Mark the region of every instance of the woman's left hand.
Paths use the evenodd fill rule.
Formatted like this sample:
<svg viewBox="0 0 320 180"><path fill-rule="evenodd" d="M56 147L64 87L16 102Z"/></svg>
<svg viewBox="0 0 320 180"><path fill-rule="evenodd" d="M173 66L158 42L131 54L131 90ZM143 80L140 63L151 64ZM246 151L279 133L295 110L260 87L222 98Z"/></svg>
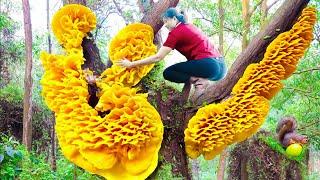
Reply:
<svg viewBox="0 0 320 180"><path fill-rule="evenodd" d="M116 65L121 68L131 68L132 66L132 62L125 58L121 59L120 59L116 61Z"/></svg>

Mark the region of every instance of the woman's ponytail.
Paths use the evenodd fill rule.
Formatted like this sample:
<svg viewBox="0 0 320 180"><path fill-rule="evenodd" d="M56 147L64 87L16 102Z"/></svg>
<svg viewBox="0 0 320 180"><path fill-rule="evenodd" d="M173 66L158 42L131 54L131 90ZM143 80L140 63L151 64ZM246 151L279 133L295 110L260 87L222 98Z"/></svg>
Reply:
<svg viewBox="0 0 320 180"><path fill-rule="evenodd" d="M184 11L176 11L178 10L174 8L170 8L166 10L161 16L163 18L171 18L175 17L179 20L178 21L184 24L187 24L188 23L188 19L187 16Z"/></svg>

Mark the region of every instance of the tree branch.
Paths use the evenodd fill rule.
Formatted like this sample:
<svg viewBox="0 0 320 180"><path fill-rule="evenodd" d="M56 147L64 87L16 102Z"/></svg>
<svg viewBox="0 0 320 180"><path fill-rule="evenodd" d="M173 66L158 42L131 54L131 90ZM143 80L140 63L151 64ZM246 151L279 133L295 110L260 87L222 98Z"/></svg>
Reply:
<svg viewBox="0 0 320 180"><path fill-rule="evenodd" d="M248 14L248 18L250 18L255 10L256 10L259 5L262 5L260 4L264 1L262 0L261 0L250 10L249 10Z"/></svg>
<svg viewBox="0 0 320 180"><path fill-rule="evenodd" d="M169 1L165 0L160 0L156 2L151 9L147 11L147 12L141 20L142 23L148 24L153 28L154 32L156 35L163 25L163 23L160 19L161 14L166 10L171 7L176 7L176 6L179 2L179 0L173 0Z"/></svg>
<svg viewBox="0 0 320 180"><path fill-rule="evenodd" d="M282 89L292 90L304 93L311 94L314 92L310 91L309 91L296 88L290 87L283 87Z"/></svg>
<svg viewBox="0 0 320 180"><path fill-rule="evenodd" d="M302 130L314 125L318 123L320 123L320 122L319 118L318 120L316 120L313 122L299 128L296 129L298 130Z"/></svg>
<svg viewBox="0 0 320 180"><path fill-rule="evenodd" d="M267 7L267 11L269 11L269 9L271 9L275 4L279 2L279 0L275 0L272 4Z"/></svg>
<svg viewBox="0 0 320 180"><path fill-rule="evenodd" d="M126 19L124 14L121 8L118 3L114 0L112 0L117 10L120 14L121 16L124 20L126 25L128 25L130 22Z"/></svg>
<svg viewBox="0 0 320 180"><path fill-rule="evenodd" d="M317 68L312 68L300 71L292 73L295 74L301 74L307 72L313 71L320 70L320 67L315 67Z"/></svg>

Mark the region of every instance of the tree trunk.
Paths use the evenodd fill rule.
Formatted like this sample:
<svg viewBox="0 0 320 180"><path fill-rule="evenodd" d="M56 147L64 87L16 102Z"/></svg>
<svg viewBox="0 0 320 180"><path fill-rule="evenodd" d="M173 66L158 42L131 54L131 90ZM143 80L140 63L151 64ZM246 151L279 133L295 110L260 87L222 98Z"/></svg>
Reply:
<svg viewBox="0 0 320 180"><path fill-rule="evenodd" d="M219 47L218 49L222 56L224 56L224 51L223 47L224 41L224 36L223 32L224 28L224 11L222 3L222 0L220 0L218 1L219 11L219 20L220 18L219 23Z"/></svg>
<svg viewBox="0 0 320 180"><path fill-rule="evenodd" d="M50 26L50 13L49 0L47 0L47 24L48 38L48 53L51 53L52 48L51 39L51 35L50 31L51 33Z"/></svg>
<svg viewBox="0 0 320 180"><path fill-rule="evenodd" d="M247 157L243 155L242 157L241 155L241 164L240 169L241 167L240 172L241 172L240 177L241 180L248 180L247 163L248 165L248 157Z"/></svg>
<svg viewBox="0 0 320 180"><path fill-rule="evenodd" d="M200 97L197 103L199 104L204 101L209 102L207 103L219 102L229 96L231 92L233 87L242 76L247 66L253 63L257 63L262 60L267 47L280 33L290 30L294 23L301 13L303 9L307 6L309 0L286 0L283 4L277 11L272 19L268 24L265 29L259 32L244 51L240 55L233 64L229 70L225 78L209 87L206 92L205 95Z"/></svg>
<svg viewBox="0 0 320 180"><path fill-rule="evenodd" d="M55 117L56 116L52 115L50 117L52 123L51 134L51 167L53 171L56 171L57 166L56 165L56 141L55 126Z"/></svg>
<svg viewBox="0 0 320 180"><path fill-rule="evenodd" d="M63 3L64 5L69 4L81 4L86 6L86 0L63 0Z"/></svg>
<svg viewBox="0 0 320 180"><path fill-rule="evenodd" d="M249 6L250 0L242 0L242 51L246 48L249 42L248 37L249 30L250 26L250 21L249 10Z"/></svg>
<svg viewBox="0 0 320 180"><path fill-rule="evenodd" d="M225 168L227 160L228 152L228 147L226 147L222 152L220 155L219 162L217 177L217 180L224 180Z"/></svg>
<svg viewBox="0 0 320 180"><path fill-rule="evenodd" d="M161 14L166 10L171 7L176 7L176 6L179 2L179 0L170 0L172 1L165 0L161 0L159 1L153 5L153 6L145 15L142 19L141 22L147 24L148 24L153 28L154 32L156 35L163 25L163 23L161 19Z"/></svg>
<svg viewBox="0 0 320 180"><path fill-rule="evenodd" d="M263 0L261 4L261 13L262 13L260 17L260 24L261 22L260 26L260 30L262 30L265 26L267 14L267 0Z"/></svg>
<svg viewBox="0 0 320 180"><path fill-rule="evenodd" d="M160 151L161 156L165 159L160 161L156 171L150 176L155 176L157 170L162 169L162 166L166 165L171 164L173 176L181 176L185 179L192 179L191 171L187 168L189 163L188 158L186 155L184 148L184 135L185 123L181 120L185 119L185 115L181 109L179 104L161 100L161 90L153 97L149 97L157 100L158 104L157 109L162 118L163 123L165 127L164 132L164 136L162 144ZM154 32L156 35L163 25L163 23L160 17L162 13L170 7L174 7L178 4L179 0L175 0L171 1L162 0L157 2L153 6L146 14L142 19L141 22L150 25L154 30ZM175 111L171 109L177 109Z"/></svg>
<svg viewBox="0 0 320 180"><path fill-rule="evenodd" d="M24 100L23 121L23 138L22 136L23 143L27 148L29 152L31 150L32 140L32 78L31 74L32 68L32 32L31 25L30 10L29 1L27 0L22 0L23 5L24 23L25 38L26 50L26 66L24 84Z"/></svg>

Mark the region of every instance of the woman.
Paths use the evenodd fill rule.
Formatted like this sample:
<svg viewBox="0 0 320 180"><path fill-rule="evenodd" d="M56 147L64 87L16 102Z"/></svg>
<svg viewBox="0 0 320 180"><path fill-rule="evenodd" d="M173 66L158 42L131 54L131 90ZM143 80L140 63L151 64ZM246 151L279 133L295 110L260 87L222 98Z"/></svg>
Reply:
<svg viewBox="0 0 320 180"><path fill-rule="evenodd" d="M222 79L225 75L227 70L225 62L222 56L203 32L194 25L187 22L187 18L183 12L179 12L174 8L170 8L162 14L162 19L166 28L170 31L167 39L163 45L156 54L146 58L137 61L131 62L125 58L117 61L117 66L122 67L131 68L137 66L141 66L155 63L161 60L174 49L178 51L186 57L187 61L175 64L165 69L163 75L166 80L177 83L185 83L184 89L190 89L190 83L195 85L195 90L191 98L192 101L196 101L202 94L210 83L210 80L217 81Z"/></svg>

